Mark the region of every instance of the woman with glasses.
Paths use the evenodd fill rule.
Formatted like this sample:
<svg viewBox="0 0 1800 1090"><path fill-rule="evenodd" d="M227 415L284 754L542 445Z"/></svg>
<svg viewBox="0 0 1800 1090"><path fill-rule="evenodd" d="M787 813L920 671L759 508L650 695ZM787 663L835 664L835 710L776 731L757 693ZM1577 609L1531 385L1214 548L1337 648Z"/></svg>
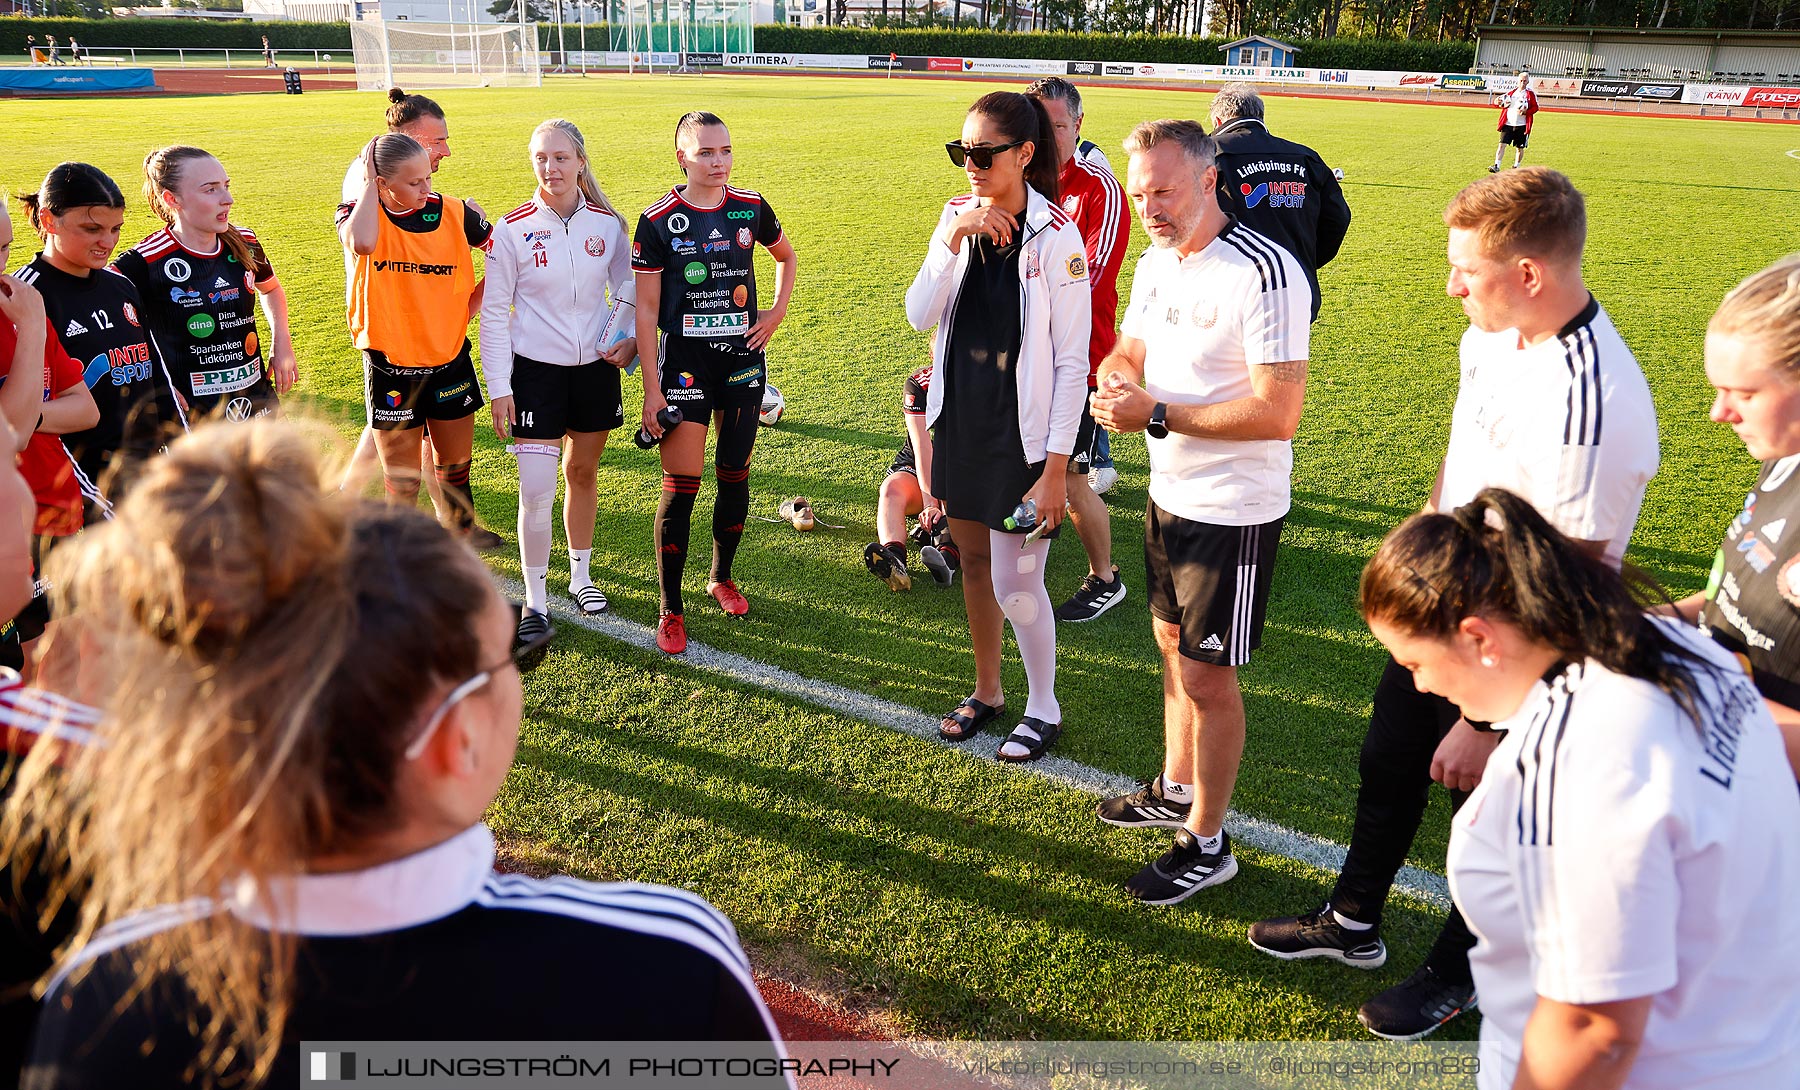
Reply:
<svg viewBox="0 0 1800 1090"><path fill-rule="evenodd" d="M1792 1085L1800 1002L1792 971L1800 962L1800 924L1786 908L1800 898L1800 804L1775 725L1757 690L1729 654L1693 629L1643 612L1657 588L1637 585L1550 526L1531 504L1510 492L1488 488L1454 512L1414 516L1388 536L1361 577L1361 608L1370 628L1422 691L1450 700L1467 719L1504 732L1476 789L1454 818L1447 865L1451 891L1479 942L1469 957L1482 1012L1479 1087L1661 1090Z"/></svg>
<svg viewBox="0 0 1800 1090"><path fill-rule="evenodd" d="M907 320L920 331L936 328L925 424L934 429L931 495L941 501L962 557L963 591L976 665L976 690L943 719L938 734L949 742L968 741L1001 715L1002 621L1011 621L1031 689L1024 715L998 751L999 759L1016 762L1040 759L1062 731L1062 714L1055 696L1055 621L1043 579L1050 537L1065 516L1065 478L1086 395L1091 304L1083 239L1059 205L1054 130L1042 104L1026 95L995 91L976 101L966 115L961 139L947 144L950 160L964 170L970 192L946 203L906 302ZM1037 526L1007 520L1026 503L1035 509Z"/></svg>
<svg viewBox="0 0 1800 1090"><path fill-rule="evenodd" d="M57 779L32 751L7 815L27 839L74 827L92 834L69 840L69 872L86 883L77 936L51 981L26 1083L35 1087L297 1087L308 1064L301 1040L429 1041L686 1040L774 1041L775 1033L731 924L703 901L675 889L494 873L495 839L481 820L513 763L523 705L519 660L538 648L513 649L517 617L475 555L421 511L328 495L313 439L289 423L266 420L202 428L147 467L115 519L56 554L56 585L87 618L96 658L106 663L111 710L94 729L100 743L72 756Z"/></svg>

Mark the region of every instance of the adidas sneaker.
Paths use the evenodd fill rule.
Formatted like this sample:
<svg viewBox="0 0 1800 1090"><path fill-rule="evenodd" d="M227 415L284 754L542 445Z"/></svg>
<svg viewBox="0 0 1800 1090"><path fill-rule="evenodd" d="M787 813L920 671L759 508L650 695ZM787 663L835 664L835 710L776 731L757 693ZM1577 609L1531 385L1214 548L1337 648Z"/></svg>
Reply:
<svg viewBox="0 0 1800 1090"><path fill-rule="evenodd" d="M1250 944L1259 950L1285 960L1326 957L1363 969L1377 969L1386 962L1386 947L1375 928L1360 931L1347 928L1338 923L1329 904L1316 911L1296 917L1263 920L1251 925L1247 933Z"/></svg>
<svg viewBox="0 0 1800 1090"><path fill-rule="evenodd" d="M1190 830L1183 828L1176 833L1171 848L1156 860L1146 866L1126 884L1126 892L1141 903L1155 905L1174 905L1204 888L1224 883L1236 875L1239 867L1232 853L1229 835L1221 831L1221 844L1216 852L1204 852L1198 839Z"/></svg>
<svg viewBox="0 0 1800 1090"><path fill-rule="evenodd" d="M1097 806L1097 817L1104 823L1125 828L1179 828L1183 826L1191 809L1191 804L1168 800L1161 792L1162 777L1158 775L1150 780L1141 782L1137 791L1104 800Z"/></svg>

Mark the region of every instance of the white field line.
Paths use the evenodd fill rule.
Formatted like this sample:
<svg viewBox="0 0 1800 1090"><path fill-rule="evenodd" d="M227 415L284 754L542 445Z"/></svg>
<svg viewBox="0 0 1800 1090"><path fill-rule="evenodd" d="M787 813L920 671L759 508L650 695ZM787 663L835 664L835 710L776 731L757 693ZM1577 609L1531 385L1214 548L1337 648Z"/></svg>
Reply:
<svg viewBox="0 0 1800 1090"><path fill-rule="evenodd" d="M738 683L773 691L858 720L941 744L937 736L938 717L902 704L811 678L737 654L713 648L690 638L686 652L674 661L724 676ZM1339 844L1232 810L1226 819L1233 839L1262 851L1293 859L1335 875L1342 867L1346 850ZM1135 780L1051 754L1038 762L1009 766L1101 798L1135 790ZM559 624L573 624L643 649L656 651L654 629L609 612L595 617L584 616L553 588L551 595L551 611ZM1396 879L1395 890L1442 909L1451 905L1445 877L1407 865ZM944 747L970 759L993 760L1002 739L985 735L970 744ZM510 578L496 576L498 584L517 601L523 598L523 586Z"/></svg>

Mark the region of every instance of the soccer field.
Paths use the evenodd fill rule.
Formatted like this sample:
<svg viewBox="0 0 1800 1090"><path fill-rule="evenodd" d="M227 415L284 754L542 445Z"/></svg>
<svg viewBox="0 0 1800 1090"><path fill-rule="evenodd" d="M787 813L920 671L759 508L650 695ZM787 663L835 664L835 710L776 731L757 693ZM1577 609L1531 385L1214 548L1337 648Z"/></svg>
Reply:
<svg viewBox="0 0 1800 1090"><path fill-rule="evenodd" d="M518 763L490 818L519 861L589 877L667 882L700 891L731 915L759 962L887 1016L915 1036L1069 1039L1361 1038L1354 1006L1410 971L1435 933L1437 914L1402 901L1389 914L1390 965L1376 972L1266 958L1243 941L1248 922L1317 905L1330 876L1296 862L1246 849L1235 881L1166 910L1135 906L1120 887L1167 839L1099 825L1087 793L758 690L564 624L554 652L530 680ZM738 622L701 607L710 483L703 488L688 583L692 639L939 716L971 689L960 589L891 594L862 570L879 481L901 435L900 386L929 343L906 325L900 304L942 202L965 186L941 148L985 83L711 76L552 78L539 90L442 91L454 148L438 184L500 216L533 192L524 146L536 121L565 115L584 129L601 183L628 219L674 182L672 126L685 109L711 108L733 126L736 184L765 193L800 255L799 290L769 357L789 415L761 436L751 479L755 514L798 492L841 532L752 523L736 571L754 609ZM1306 412L1295 446L1294 491L1262 651L1243 674L1250 735L1234 807L1301 832L1347 843L1363 724L1382 657L1353 608L1357 574L1382 535L1425 499L1444 448L1464 317L1444 291L1444 203L1492 160L1493 111L1272 97L1269 125L1341 166L1355 219L1341 257L1325 270ZM1589 199L1588 282L1640 359L1659 404L1663 456L1630 555L1679 595L1697 588L1756 468L1727 429L1710 424L1700 350L1705 320L1733 283L1790 249L1800 198L1800 128L1558 113L1539 116L1528 160L1566 170ZM330 223L346 163L381 125L381 96L343 93L8 103L0 179L10 193L33 188L54 162L80 158L106 169L129 195L128 242L158 227L138 197L144 153L167 143L199 144L232 171L240 221L258 231L289 294L304 400L353 440L362 418L360 368L344 327L341 253ZM1096 622L1061 628L1058 686L1068 729L1056 752L1106 771L1148 777L1161 762L1161 675L1144 606L1141 535L1146 469L1141 437L1115 442L1122 482L1108 497L1128 600ZM602 461L594 572L620 615L647 624L657 615L650 527L661 481L656 461L619 434ZM1208 95L1102 88L1088 92L1086 132L1123 168L1119 140L1142 118L1205 115ZM517 480L482 413L474 475L484 522L511 537ZM1061 602L1086 571L1080 547L1068 536L1051 554L1050 596ZM1413 861L1441 873L1449 807L1437 794ZM1010 656L1005 681L1019 707L1024 673ZM15 266L34 252L21 221ZM551 588L568 578L559 539ZM516 579L516 553L494 563ZM1472 1018L1445 1033L1472 1037Z"/></svg>

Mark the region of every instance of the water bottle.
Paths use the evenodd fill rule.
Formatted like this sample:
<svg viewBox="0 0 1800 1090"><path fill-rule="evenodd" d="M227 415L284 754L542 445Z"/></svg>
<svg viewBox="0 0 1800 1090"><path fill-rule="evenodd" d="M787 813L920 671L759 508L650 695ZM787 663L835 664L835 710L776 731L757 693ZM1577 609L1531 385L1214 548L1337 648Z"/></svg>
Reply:
<svg viewBox="0 0 1800 1090"><path fill-rule="evenodd" d="M1037 526L1039 519L1037 507L1035 501L1028 499L1019 504L1011 515L1003 519L1003 526L1009 531L1029 530Z"/></svg>
<svg viewBox="0 0 1800 1090"><path fill-rule="evenodd" d="M684 421L679 406L667 405L657 415L657 421L663 430L664 438L676 427ZM635 445L641 449L647 450L658 444L662 439L653 436L641 426L633 438Z"/></svg>

